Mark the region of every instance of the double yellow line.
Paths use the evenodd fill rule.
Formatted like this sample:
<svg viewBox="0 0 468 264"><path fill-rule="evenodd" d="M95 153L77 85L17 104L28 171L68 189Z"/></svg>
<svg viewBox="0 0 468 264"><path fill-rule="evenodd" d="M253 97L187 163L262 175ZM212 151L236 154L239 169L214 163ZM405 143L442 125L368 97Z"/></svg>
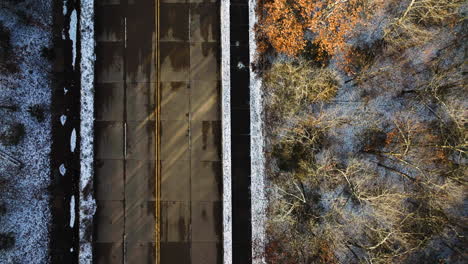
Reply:
<svg viewBox="0 0 468 264"><path fill-rule="evenodd" d="M160 25L159 21L160 15L160 0L155 0L155 16L156 40L154 56L155 56L156 72L156 87L155 100L156 104L155 127L155 156L155 197L155 215L156 219L155 224L155 258L156 264L160 264L160 257L161 223L161 168L160 156L161 148L161 109L160 64L160 50L159 46L160 40Z"/></svg>

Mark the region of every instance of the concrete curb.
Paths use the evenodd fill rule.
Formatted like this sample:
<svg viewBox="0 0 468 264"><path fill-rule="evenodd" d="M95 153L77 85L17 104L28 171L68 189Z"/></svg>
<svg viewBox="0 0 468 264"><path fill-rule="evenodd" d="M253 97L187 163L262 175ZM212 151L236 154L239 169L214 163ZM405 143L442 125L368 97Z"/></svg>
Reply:
<svg viewBox="0 0 468 264"><path fill-rule="evenodd" d="M222 0L220 9L221 35L221 44L222 62L221 67L222 89L222 141L223 182L223 264L232 264L232 210L231 177L231 119L230 66L230 0Z"/></svg>
<svg viewBox="0 0 468 264"><path fill-rule="evenodd" d="M94 142L94 73L95 51L94 28L94 0L80 0L80 31L81 37L80 39L81 47L80 51L81 55L80 67L81 71L80 78L81 89L80 132L80 158L81 162L80 169L79 194L79 263L82 264L92 263L92 236L88 230L92 229L93 222L93 218L96 208L95 201L93 195L93 184Z"/></svg>
<svg viewBox="0 0 468 264"><path fill-rule="evenodd" d="M263 109L261 84L261 80L258 75L254 72L250 65L250 110L251 122L250 126L251 136L251 211L252 218L251 220L252 228L252 263L257 264L266 263L264 254L265 250L266 238L265 230L267 202L265 192L265 166L264 147L263 124L262 115ZM249 49L250 63L255 62L257 55L257 48L254 27L257 21L257 18L255 10L257 5L257 0L249 0Z"/></svg>

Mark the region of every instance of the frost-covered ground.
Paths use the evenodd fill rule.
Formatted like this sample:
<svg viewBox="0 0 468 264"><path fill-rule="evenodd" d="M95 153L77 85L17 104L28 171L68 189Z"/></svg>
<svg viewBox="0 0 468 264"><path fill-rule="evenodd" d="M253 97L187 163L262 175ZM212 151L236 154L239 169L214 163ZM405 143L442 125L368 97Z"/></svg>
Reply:
<svg viewBox="0 0 468 264"><path fill-rule="evenodd" d="M94 28L94 0L81 0L80 28L81 36L81 60L80 64L81 68L81 109L80 113L81 121L80 127L81 147L80 159L81 161L79 191L80 195L79 200L79 236L80 242L79 263L92 263L92 233L93 217L96 210L96 206L93 194L93 174L94 152L93 146L94 126L94 73L95 51Z"/></svg>
<svg viewBox="0 0 468 264"><path fill-rule="evenodd" d="M8 146L0 143L0 151L22 164L17 166L6 159L0 157L0 180L2 185L0 192L0 203L4 203L6 210L5 214L0 216L0 233L13 233L15 240L13 248L6 250L0 250L0 263L15 263L42 264L48 262L48 230L51 217L49 206L49 198L48 191L50 172L49 163L51 147L51 123L49 110L51 102L51 92L50 73L52 69L51 64L41 53L42 49L51 47L52 9L52 0L4 1L0 5L0 21L11 33L12 54L13 60L20 67L17 73L0 72L0 105L13 106L11 110L0 108L0 129L4 132L10 123L17 122L23 124L25 132L24 137L17 145ZM41 121L31 115L28 109L35 104L45 109L45 119Z"/></svg>

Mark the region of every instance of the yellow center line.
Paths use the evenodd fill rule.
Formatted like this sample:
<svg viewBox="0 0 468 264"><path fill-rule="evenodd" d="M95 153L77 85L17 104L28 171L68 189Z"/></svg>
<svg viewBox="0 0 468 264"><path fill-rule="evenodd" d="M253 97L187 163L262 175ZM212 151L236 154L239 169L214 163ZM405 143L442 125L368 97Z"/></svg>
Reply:
<svg viewBox="0 0 468 264"><path fill-rule="evenodd" d="M155 51L156 75L156 92L155 94L156 98L155 103L156 101L155 136L155 149L156 147L155 156L156 154L155 161L155 189L156 187L155 194L156 197L155 202L155 215L156 219L155 224L155 263L158 264L160 263L160 251L161 227L160 223L161 219L161 207L160 209L161 201L161 175L160 150L161 140L160 136L161 114L161 100L160 77L160 48L159 50L160 31L159 22L160 0L155 0L155 14L156 36Z"/></svg>

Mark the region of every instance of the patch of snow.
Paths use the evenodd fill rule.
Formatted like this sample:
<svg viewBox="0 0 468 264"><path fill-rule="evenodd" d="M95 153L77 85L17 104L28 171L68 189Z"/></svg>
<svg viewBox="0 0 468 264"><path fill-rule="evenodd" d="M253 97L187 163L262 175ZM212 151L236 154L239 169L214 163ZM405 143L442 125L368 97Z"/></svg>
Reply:
<svg viewBox="0 0 468 264"><path fill-rule="evenodd" d="M223 263L228 264L232 264L232 205L231 182L232 173L231 172L231 99L230 88L231 90L230 75L230 0L222 0L220 9L221 21L221 42L222 62L221 67L222 89L222 151L223 173L223 250Z"/></svg>
<svg viewBox="0 0 468 264"><path fill-rule="evenodd" d="M237 65L237 68L240 69L244 69L246 67L240 60Z"/></svg>
<svg viewBox="0 0 468 264"><path fill-rule="evenodd" d="M73 43L72 52L72 63L73 69L75 66L76 57L77 51L76 49L77 45L77 14L76 10L73 10L71 14L70 19L69 35L70 39Z"/></svg>
<svg viewBox="0 0 468 264"><path fill-rule="evenodd" d="M40 56L42 47L51 47L52 33L52 0L30 0L8 5L4 0L0 5L0 20L10 31L15 59L20 69L18 73L12 74L6 74L0 73L0 101L7 99L14 105L20 106L17 112L1 112L0 125L16 122L24 124L25 136L17 146L4 146L0 144L1 151L21 162L22 167L15 166L9 160L0 158L0 177L5 181L6 187L0 191L0 198L5 205L7 210L5 214L0 217L0 233L7 233L12 232L15 238L15 245L11 250L0 250L0 263L18 263L39 264L48 263L49 255L49 232L51 219L50 204L50 196L47 190L50 184L50 156L52 139L50 114L46 114L44 122L37 122L26 110L29 106L38 104L50 106L51 102L52 90L49 72L53 71L51 63ZM32 16L35 25L25 25L12 10L20 10Z"/></svg>
<svg viewBox="0 0 468 264"><path fill-rule="evenodd" d="M66 16L67 12L67 3L68 1L67 0L63 0L63 15Z"/></svg>
<svg viewBox="0 0 468 264"><path fill-rule="evenodd" d="M63 127L65 125L67 118L67 116L66 115L62 115L60 118L60 121Z"/></svg>
<svg viewBox="0 0 468 264"><path fill-rule="evenodd" d="M92 237L87 230L92 228L93 218L96 208L95 201L93 195L93 163L94 151L93 147L94 100L94 74L95 52L94 25L94 0L80 0L81 6L80 21L81 43L81 59L80 63L81 73L81 107L80 114L81 118L80 129L80 157L81 163L80 170L79 193L79 239L80 243L79 254L79 264L92 264Z"/></svg>
<svg viewBox="0 0 468 264"><path fill-rule="evenodd" d="M64 164L61 164L59 168L59 171L62 176L64 176L66 172L66 169Z"/></svg>
<svg viewBox="0 0 468 264"><path fill-rule="evenodd" d="M70 141L70 146L71 152L74 152L76 148L76 140L77 138L76 131L74 128L71 134Z"/></svg>
<svg viewBox="0 0 468 264"><path fill-rule="evenodd" d="M64 95L68 93L68 89L64 88L63 91L64 89Z"/></svg>
<svg viewBox="0 0 468 264"><path fill-rule="evenodd" d="M265 230L267 201L265 191L266 187L265 178L265 168L264 145L263 126L262 111L263 113L262 98L263 94L261 88L261 78L249 66L250 74L250 110L251 120L250 124L251 138L251 188L252 240L252 264L261 264L266 263L265 256L266 232ZM257 6L257 0L249 0L249 48L250 62L254 62L257 57L257 47L255 37L255 32L254 27L257 22L257 18L255 10Z"/></svg>
<svg viewBox="0 0 468 264"><path fill-rule="evenodd" d="M75 219L75 196L73 195L71 196L70 205L70 225L69 223L70 228L72 228L74 227Z"/></svg>

